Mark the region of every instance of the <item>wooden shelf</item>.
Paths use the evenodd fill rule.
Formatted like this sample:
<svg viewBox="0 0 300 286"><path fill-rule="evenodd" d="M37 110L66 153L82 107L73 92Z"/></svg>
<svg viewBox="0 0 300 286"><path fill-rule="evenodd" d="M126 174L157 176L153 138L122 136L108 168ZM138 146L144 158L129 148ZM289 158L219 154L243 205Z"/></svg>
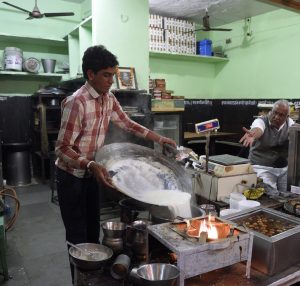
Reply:
<svg viewBox="0 0 300 286"><path fill-rule="evenodd" d="M226 62L230 60L228 58L224 58L211 56L191 55L180 54L176 53L153 52L152 52L149 52L150 59L151 58L157 58L174 60L191 61L196 61L210 63L215 63Z"/></svg>
<svg viewBox="0 0 300 286"><path fill-rule="evenodd" d="M22 77L39 78L58 78L58 79L62 78L62 74L50 73L36 73L38 74L25 72L17 71L0 71L0 77Z"/></svg>

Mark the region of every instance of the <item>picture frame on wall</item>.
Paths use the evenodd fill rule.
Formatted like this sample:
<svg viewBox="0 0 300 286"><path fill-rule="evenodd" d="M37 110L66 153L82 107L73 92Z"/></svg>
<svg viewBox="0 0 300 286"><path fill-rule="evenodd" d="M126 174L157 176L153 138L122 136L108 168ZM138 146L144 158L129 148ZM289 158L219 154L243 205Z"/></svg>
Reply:
<svg viewBox="0 0 300 286"><path fill-rule="evenodd" d="M131 67L119 67L117 68L116 77L116 83L117 89L126 90L131 89L135 90L138 89L137 86L137 81L135 72L135 68Z"/></svg>

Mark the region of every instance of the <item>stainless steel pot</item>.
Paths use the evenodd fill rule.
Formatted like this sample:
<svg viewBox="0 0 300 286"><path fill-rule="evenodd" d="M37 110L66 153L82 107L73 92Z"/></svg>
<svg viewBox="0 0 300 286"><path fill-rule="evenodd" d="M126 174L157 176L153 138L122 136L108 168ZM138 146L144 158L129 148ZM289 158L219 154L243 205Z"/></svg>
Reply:
<svg viewBox="0 0 300 286"><path fill-rule="evenodd" d="M94 255L90 256L88 255L84 255L84 252L82 252L74 247L73 246L69 248L69 252L71 260L75 266L81 269L88 270L96 270L100 269L110 260L113 255L113 251L109 248L103 245L91 243L82 243L76 245L77 247L82 248L82 249L94 254Z"/></svg>

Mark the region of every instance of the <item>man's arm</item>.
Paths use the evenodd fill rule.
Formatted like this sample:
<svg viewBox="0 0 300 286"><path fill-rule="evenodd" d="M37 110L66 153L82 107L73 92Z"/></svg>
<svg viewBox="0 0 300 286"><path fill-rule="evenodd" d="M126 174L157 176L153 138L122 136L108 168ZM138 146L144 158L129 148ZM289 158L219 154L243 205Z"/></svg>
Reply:
<svg viewBox="0 0 300 286"><path fill-rule="evenodd" d="M114 105L113 112L111 118L114 124L115 124L122 129L126 130L126 131L134 134L137 136L156 142L161 145L168 144L172 145L172 146L176 147L176 142L173 140L169 138L162 136L155 132L154 132L130 119L124 111L123 111L121 106L116 98L114 96Z"/></svg>

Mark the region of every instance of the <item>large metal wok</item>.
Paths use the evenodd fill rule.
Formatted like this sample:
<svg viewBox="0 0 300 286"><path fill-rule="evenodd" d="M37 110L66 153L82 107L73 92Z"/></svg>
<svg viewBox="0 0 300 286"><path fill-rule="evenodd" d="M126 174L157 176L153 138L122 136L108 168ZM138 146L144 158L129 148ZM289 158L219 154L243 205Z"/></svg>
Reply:
<svg viewBox="0 0 300 286"><path fill-rule="evenodd" d="M157 177L162 180L162 184L164 184L166 189L168 189L168 182L164 182L163 180L172 180L172 185L169 189L175 189L192 194L192 202L195 202L195 199L192 193L192 189L191 176L186 173L185 169L174 160L169 158L158 152L152 149L143 146L130 143L114 143L112 144L106 145L99 150L96 154L95 160L105 167L112 176L114 176L115 169L112 167L112 163L117 164L118 162L128 158L134 160L142 160L150 165L154 165L158 163L164 166L164 170L168 170L168 176L164 176L163 172ZM137 184L135 184L136 176L132 175L129 180L134 180L132 184L134 189L138 192L143 188ZM132 193L127 191L116 184L117 190L130 197L132 197ZM156 188L155 183L153 183L153 187ZM123 176L127 175L125 171Z"/></svg>

